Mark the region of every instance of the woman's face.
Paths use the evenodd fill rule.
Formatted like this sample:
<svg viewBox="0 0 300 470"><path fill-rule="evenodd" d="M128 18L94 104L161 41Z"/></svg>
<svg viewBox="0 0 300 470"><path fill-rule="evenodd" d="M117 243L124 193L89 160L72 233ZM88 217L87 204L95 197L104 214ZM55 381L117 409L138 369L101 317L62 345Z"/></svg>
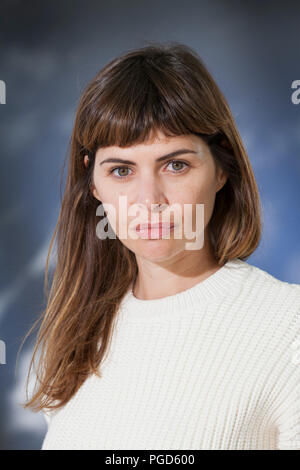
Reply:
<svg viewBox="0 0 300 470"><path fill-rule="evenodd" d="M97 149L93 174L93 196L102 202L109 221L115 232L125 246L138 256L153 261L163 261L183 251L196 240L195 236L191 239L186 230L203 234L213 212L216 193L226 183L226 177L220 169L216 167L208 146L200 137L192 134L173 137L167 137L159 131L146 142L126 148L114 146ZM175 224L175 228L164 231L157 229L135 232L136 225L144 223L153 224L164 221ZM115 209L116 219L112 220L110 213L106 209L106 204L111 204ZM198 203L203 210L202 217L196 209ZM160 213L157 209L156 203L162 203ZM174 152L179 152L174 156L166 156ZM119 207L121 195L123 206ZM107 161L116 158L117 162ZM130 207L136 208L130 213ZM87 165L87 156L84 161ZM187 210L188 205L192 211Z"/></svg>

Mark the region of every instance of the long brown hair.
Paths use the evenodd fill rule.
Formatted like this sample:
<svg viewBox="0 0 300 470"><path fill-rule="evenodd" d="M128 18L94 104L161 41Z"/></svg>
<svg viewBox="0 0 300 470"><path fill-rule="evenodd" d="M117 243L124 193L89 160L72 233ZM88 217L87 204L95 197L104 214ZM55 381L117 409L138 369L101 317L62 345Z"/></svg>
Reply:
<svg viewBox="0 0 300 470"><path fill-rule="evenodd" d="M89 375L94 373L101 377L100 365L108 352L118 307L130 284L135 281L138 271L135 255L117 238L99 239L96 235L96 226L99 221L95 215L99 202L91 193L95 154L98 148L115 145L123 147L144 142L153 130L161 130L167 137L193 133L202 137L209 146L216 164L221 166L229 179L216 195L215 206L209 225L209 234L215 258L220 265L234 258L247 259L257 247L261 234L261 209L258 190L249 160L227 102L202 60L191 48L178 42L162 43L151 42L147 46L125 53L107 64L87 85L79 101L70 142L68 168L64 194L57 224L50 243L45 272L46 307L28 334L41 322L35 347L30 364L27 380L38 349L41 345L35 390L32 398L22 406L37 410L59 408L68 402ZM48 264L55 237L57 244L57 259L50 291L48 292ZM88 168L84 164L84 155L90 156Z"/></svg>

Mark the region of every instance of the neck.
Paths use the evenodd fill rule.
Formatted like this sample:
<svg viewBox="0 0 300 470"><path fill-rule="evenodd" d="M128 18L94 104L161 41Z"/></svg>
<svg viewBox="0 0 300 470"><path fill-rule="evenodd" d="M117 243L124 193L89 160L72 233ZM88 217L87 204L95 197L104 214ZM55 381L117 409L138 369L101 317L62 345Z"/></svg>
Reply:
<svg viewBox="0 0 300 470"><path fill-rule="evenodd" d="M128 290L122 301L121 309L124 313L124 318L134 322L141 321L166 321L183 318L190 312L203 313L210 305L222 305L238 293L244 284L246 278L250 276L252 272L252 267L247 263L237 258L228 261L212 274L205 279L186 289L181 288L178 293L173 294L159 298L143 299L138 298L133 294L132 285L130 285Z"/></svg>
<svg viewBox="0 0 300 470"><path fill-rule="evenodd" d="M156 299L176 294L193 286L209 277L221 267L215 258L212 254L211 250L207 250L201 249L196 256L194 251L187 251L181 252L171 259L162 263L154 263L148 260L137 258L138 270L138 275L135 283L133 287L133 294L137 299L146 300Z"/></svg>

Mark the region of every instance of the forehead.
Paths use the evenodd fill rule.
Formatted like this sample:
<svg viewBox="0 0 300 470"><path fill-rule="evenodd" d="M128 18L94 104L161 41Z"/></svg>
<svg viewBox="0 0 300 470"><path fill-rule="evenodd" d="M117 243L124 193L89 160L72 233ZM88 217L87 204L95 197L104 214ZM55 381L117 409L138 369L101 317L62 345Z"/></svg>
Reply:
<svg viewBox="0 0 300 470"><path fill-rule="evenodd" d="M149 155L149 158L156 158L165 154L165 153L177 150L181 148L190 149L200 153L205 151L206 145L204 141L200 137L193 134L174 136L167 136L160 132L155 133L147 141L126 147L112 146L99 148L96 153L96 156L100 161L105 158L117 156L121 156L124 158L131 156L137 158L145 158L145 155Z"/></svg>

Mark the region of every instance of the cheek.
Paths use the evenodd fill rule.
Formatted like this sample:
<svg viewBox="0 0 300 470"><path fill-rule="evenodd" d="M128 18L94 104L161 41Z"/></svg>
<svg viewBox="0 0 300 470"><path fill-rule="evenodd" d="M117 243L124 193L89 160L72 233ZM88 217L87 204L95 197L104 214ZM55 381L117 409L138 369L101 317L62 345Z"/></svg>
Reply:
<svg viewBox="0 0 300 470"><path fill-rule="evenodd" d="M214 183L207 179L206 181L197 184L191 185L181 189L178 189L172 198L172 203L176 202L183 206L183 204L193 204L200 203L210 206L214 203L215 195L215 188Z"/></svg>
<svg viewBox="0 0 300 470"><path fill-rule="evenodd" d="M210 219L213 211L215 200L215 188L213 183L208 177L207 180L190 186L177 191L175 196L172 201L174 203L176 202L180 204L182 213L182 219L186 224L190 224L195 230L195 225L197 220L201 219L201 215L203 212L204 226L206 226ZM185 204L191 206L185 213ZM202 204L202 207L197 207L196 204Z"/></svg>
<svg viewBox="0 0 300 470"><path fill-rule="evenodd" d="M137 210L134 216L132 207L129 215L129 209L131 205L131 201L130 196L127 192L123 190L117 192L110 187L102 191L104 197L100 200L103 202L105 212L110 223L110 224L117 235L125 236L129 237L129 225L133 220L137 223L136 219L142 216L139 210Z"/></svg>
<svg viewBox="0 0 300 470"><path fill-rule="evenodd" d="M120 194L113 190L111 184L103 179L96 176L94 179L94 191L97 193L93 195L102 202L104 210L104 214L114 231L118 234L119 219L119 215L120 211L119 206L119 196Z"/></svg>
<svg viewBox="0 0 300 470"><path fill-rule="evenodd" d="M122 192L116 192L114 189L112 184L104 178L98 178L96 177L98 176L94 177L94 188L97 194L97 197L102 203L107 204L114 206L116 213L118 212L119 208L119 196L124 193Z"/></svg>

